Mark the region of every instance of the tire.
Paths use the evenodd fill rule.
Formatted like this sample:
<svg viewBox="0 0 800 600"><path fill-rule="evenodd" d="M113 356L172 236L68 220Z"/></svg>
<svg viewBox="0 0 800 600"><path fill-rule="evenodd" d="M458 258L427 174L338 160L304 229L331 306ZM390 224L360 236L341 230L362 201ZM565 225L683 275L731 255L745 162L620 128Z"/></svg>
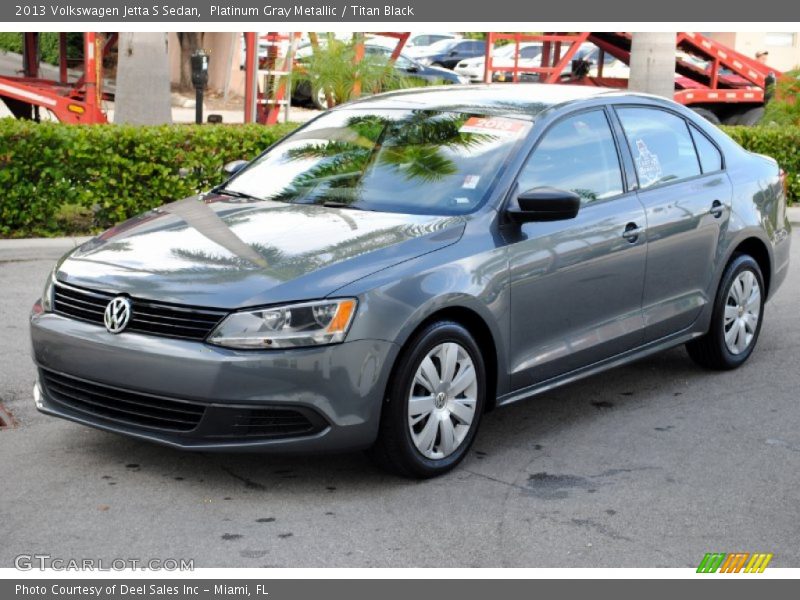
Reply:
<svg viewBox="0 0 800 600"><path fill-rule="evenodd" d="M739 122L742 116L746 111L736 110L736 111L728 115L723 121L725 125L733 126L741 124Z"/></svg>
<svg viewBox="0 0 800 600"><path fill-rule="evenodd" d="M718 126L722 123L719 118L715 113L708 109L704 108L691 108L695 113L704 118L711 123Z"/></svg>
<svg viewBox="0 0 800 600"><path fill-rule="evenodd" d="M764 116L765 112L764 106L757 106L751 108L740 115L737 124L743 126L754 126L760 123Z"/></svg>
<svg viewBox="0 0 800 600"><path fill-rule="evenodd" d="M726 269L717 292L709 330L704 336L685 344L689 355L701 367L716 370L730 370L741 366L749 357L755 348L763 321L764 307L764 282L762 273L758 263L750 256L743 253L734 256ZM754 324L752 314L757 316Z"/></svg>
<svg viewBox="0 0 800 600"><path fill-rule="evenodd" d="M378 439L368 453L375 462L384 469L411 478L430 478L443 474L452 469L465 457L476 435L485 404L486 388L486 371L483 357L472 335L460 324L450 321L440 321L428 325L413 337L402 352L395 366L382 410ZM441 371L448 357L452 357L451 377ZM411 407L411 397L419 398L415 403L417 414ZM454 394L447 380L457 385L458 389Z"/></svg>
<svg viewBox="0 0 800 600"><path fill-rule="evenodd" d="M329 109L329 107L326 94L323 88L319 87L320 88L315 89L311 95L311 101L315 108L325 111Z"/></svg>

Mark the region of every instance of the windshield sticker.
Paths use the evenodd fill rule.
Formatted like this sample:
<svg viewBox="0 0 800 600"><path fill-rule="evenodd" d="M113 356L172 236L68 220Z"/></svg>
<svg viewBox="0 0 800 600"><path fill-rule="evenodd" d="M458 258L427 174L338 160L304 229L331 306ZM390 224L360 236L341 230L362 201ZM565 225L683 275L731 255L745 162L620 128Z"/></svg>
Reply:
<svg viewBox="0 0 800 600"><path fill-rule="evenodd" d="M514 137L518 135L527 128L528 123L514 119L499 117L484 118L480 117L470 117L459 130L460 133L466 133L489 134L507 137Z"/></svg>
<svg viewBox="0 0 800 600"><path fill-rule="evenodd" d="M636 139L636 146L639 154L635 158L637 170L641 178L645 180L641 184L648 185L658 181L662 178L662 170L658 156L650 151L643 139Z"/></svg>
<svg viewBox="0 0 800 600"><path fill-rule="evenodd" d="M480 175L467 175L464 180L462 185L462 189L476 189L480 180Z"/></svg>

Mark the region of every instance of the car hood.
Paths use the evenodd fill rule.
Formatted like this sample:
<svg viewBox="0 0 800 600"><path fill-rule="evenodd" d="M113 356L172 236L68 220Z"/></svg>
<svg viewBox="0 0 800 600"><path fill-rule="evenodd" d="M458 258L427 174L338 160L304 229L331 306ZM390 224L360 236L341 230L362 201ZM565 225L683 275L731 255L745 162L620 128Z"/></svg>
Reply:
<svg viewBox="0 0 800 600"><path fill-rule="evenodd" d="M115 227L77 248L58 265L57 280L79 286L159 301L220 308L235 308L324 297L347 284L393 265L455 243L463 233L465 218L401 214L263 201L253 202L215 194L191 197L144 214Z"/></svg>

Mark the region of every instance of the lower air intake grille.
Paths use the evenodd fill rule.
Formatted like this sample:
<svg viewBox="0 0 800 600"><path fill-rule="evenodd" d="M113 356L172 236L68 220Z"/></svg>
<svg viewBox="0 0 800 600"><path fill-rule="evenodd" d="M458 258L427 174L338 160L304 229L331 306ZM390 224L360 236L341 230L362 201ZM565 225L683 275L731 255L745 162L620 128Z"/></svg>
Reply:
<svg viewBox="0 0 800 600"><path fill-rule="evenodd" d="M234 417L230 437L242 438L251 437L280 437L302 435L318 432L322 428L313 423L305 415L298 411L290 409L255 409L241 409Z"/></svg>
<svg viewBox="0 0 800 600"><path fill-rule="evenodd" d="M41 374L47 395L53 401L77 412L122 423L133 424L154 429L185 432L193 430L199 423L205 413L205 406L190 402L160 397L106 386L42 369Z"/></svg>

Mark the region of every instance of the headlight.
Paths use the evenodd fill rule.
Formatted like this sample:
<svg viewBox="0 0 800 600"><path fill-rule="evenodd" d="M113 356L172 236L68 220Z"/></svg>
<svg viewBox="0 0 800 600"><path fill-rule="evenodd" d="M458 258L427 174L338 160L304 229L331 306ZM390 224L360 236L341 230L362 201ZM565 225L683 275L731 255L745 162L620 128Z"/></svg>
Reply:
<svg viewBox="0 0 800 600"><path fill-rule="evenodd" d="M209 343L233 348L252 349L288 348L332 344L343 342L356 312L357 302L353 297L344 299L326 300L268 308L231 314L214 330L208 339Z"/></svg>
<svg viewBox="0 0 800 600"><path fill-rule="evenodd" d="M54 290L55 270L48 275L42 294L41 301L41 305L44 312L52 312L53 308L53 296Z"/></svg>

